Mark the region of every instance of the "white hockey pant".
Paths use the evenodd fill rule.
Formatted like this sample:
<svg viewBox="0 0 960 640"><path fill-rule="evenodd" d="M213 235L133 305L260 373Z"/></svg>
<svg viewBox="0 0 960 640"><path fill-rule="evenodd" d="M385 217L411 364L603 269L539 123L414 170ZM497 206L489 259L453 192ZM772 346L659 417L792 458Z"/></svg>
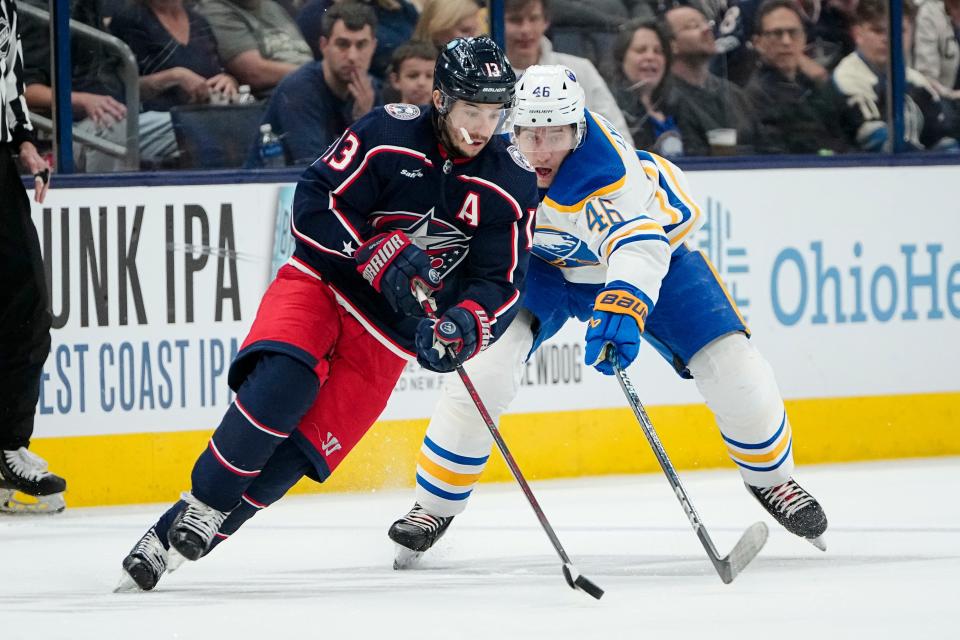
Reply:
<svg viewBox="0 0 960 640"><path fill-rule="evenodd" d="M477 409L456 373L446 376L441 396L430 422L418 457L416 499L427 511L438 516L451 516L461 513L490 456L493 440ZM488 412L496 423L518 393L525 358L532 345L531 316L522 310L501 337L486 350L465 363L465 368Z"/></svg>
<svg viewBox="0 0 960 640"><path fill-rule="evenodd" d="M780 484L791 478L794 467L791 429L772 368L766 360L742 333L733 333L714 340L695 354L687 364L701 394L714 415L731 458L738 467L745 482L756 487L768 487Z"/></svg>
<svg viewBox="0 0 960 640"><path fill-rule="evenodd" d="M774 486L785 482L793 473L792 437L783 402L770 365L742 333L734 333L718 338L696 353L688 365L700 392L714 415L731 458L738 467L745 482L758 487ZM450 516L461 513L491 454L492 438L465 388L453 375L446 381L418 457L416 499L423 507L435 515ZM497 422L518 392L524 359L532 343L529 315L523 311L494 345L468 362L465 367L492 418Z"/></svg>

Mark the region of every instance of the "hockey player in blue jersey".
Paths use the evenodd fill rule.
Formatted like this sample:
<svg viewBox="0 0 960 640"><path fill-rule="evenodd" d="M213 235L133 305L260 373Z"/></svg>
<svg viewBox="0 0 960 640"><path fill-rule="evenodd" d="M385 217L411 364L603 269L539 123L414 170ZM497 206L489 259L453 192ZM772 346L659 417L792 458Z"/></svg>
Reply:
<svg viewBox="0 0 960 640"><path fill-rule="evenodd" d="M228 380L237 396L192 469L192 488L153 525L124 559L122 588L151 590L165 571L182 558L195 561L231 535L254 514L280 498L304 475L320 483L332 474L381 413L408 359L414 358L431 370L448 373L454 366L445 349L452 349L467 361L497 341L517 313L531 245L531 223L537 200L535 177L519 153L497 134L512 113L516 78L507 60L492 39L482 38L453 40L438 56L431 107L395 104L376 110L353 125L305 171L297 186L291 221L296 251L266 291L252 327L230 369ZM417 301L414 288L426 288L435 302L439 321L428 319Z"/></svg>
<svg viewBox="0 0 960 640"><path fill-rule="evenodd" d="M685 177L675 165L651 153L635 150L606 120L584 108L584 93L571 70L561 66L530 67L518 83L518 103L514 121L514 140L536 171L540 197L523 310L498 343L465 366L492 417L498 419L518 392L524 360L571 317L586 321L585 360L606 375L614 372L604 357L606 345L613 345L623 368L636 358L642 340L651 344L684 378L692 378L715 417L724 442L750 493L788 530L824 549L825 514L816 500L793 480L792 434L771 367L750 342L746 325L706 257L683 243L702 223L701 209L690 196ZM462 384L445 384L419 454L416 473L416 502L412 510L389 528L389 537L398 544L397 567L401 567L433 544L463 509L491 453L491 437Z"/></svg>

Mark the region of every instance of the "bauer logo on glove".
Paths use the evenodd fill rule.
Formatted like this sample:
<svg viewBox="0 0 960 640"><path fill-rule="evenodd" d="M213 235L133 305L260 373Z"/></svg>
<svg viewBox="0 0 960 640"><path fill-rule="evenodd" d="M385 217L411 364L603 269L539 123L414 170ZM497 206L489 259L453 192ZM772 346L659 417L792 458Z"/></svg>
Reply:
<svg viewBox="0 0 960 640"><path fill-rule="evenodd" d="M626 282L616 281L610 283L599 292L595 301L593 314L588 323L588 328L586 333L585 362L605 375L613 375L613 367L606 358L606 346L611 345L615 350L621 367L627 367L638 355L640 343L640 336L643 332L648 311L652 305L647 297L642 291Z"/></svg>
<svg viewBox="0 0 960 640"><path fill-rule="evenodd" d="M608 291L604 290L598 296L594 306L595 311L600 310L623 314L629 314L635 319L642 333L648 312L648 305L638 296L627 291L619 290ZM591 327L593 321L596 317L591 320Z"/></svg>

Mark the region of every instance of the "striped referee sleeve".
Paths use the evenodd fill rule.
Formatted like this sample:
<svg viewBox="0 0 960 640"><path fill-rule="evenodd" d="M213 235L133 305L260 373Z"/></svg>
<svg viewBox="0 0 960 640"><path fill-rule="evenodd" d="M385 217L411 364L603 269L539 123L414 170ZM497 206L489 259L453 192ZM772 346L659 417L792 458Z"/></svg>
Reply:
<svg viewBox="0 0 960 640"><path fill-rule="evenodd" d="M27 106L24 94L22 46L20 40L16 7L14 0L0 0L0 115L0 144L11 144L16 150L25 141L33 141L33 128L29 118Z"/></svg>

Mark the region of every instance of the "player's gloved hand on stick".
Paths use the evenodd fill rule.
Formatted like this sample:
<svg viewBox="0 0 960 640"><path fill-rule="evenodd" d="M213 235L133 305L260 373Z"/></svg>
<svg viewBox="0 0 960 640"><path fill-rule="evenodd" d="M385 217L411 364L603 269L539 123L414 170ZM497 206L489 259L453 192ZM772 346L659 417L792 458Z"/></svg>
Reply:
<svg viewBox="0 0 960 640"><path fill-rule="evenodd" d="M411 242L403 232L396 230L375 235L363 243L356 252L357 270L377 291L383 294L391 308L406 315L423 316L424 312L414 293L414 286L420 286L424 291L433 292L439 289L442 285L438 272L430 267L430 257Z"/></svg>
<svg viewBox="0 0 960 640"><path fill-rule="evenodd" d="M585 361L587 365L592 366L605 375L614 375L612 364L606 359L606 344L614 345L621 368L625 368L637 357L642 333L650 304L649 298L634 286L622 281L611 282L599 292L595 301L593 315L589 321L586 334Z"/></svg>
<svg viewBox="0 0 960 640"><path fill-rule="evenodd" d="M455 364L448 352L448 348L457 354L460 362L464 362L484 349L489 343L491 334L489 319L484 309L472 301L465 301L447 310L439 319L424 318L418 325L415 337L417 359L421 366L436 372L446 373L455 370Z"/></svg>

